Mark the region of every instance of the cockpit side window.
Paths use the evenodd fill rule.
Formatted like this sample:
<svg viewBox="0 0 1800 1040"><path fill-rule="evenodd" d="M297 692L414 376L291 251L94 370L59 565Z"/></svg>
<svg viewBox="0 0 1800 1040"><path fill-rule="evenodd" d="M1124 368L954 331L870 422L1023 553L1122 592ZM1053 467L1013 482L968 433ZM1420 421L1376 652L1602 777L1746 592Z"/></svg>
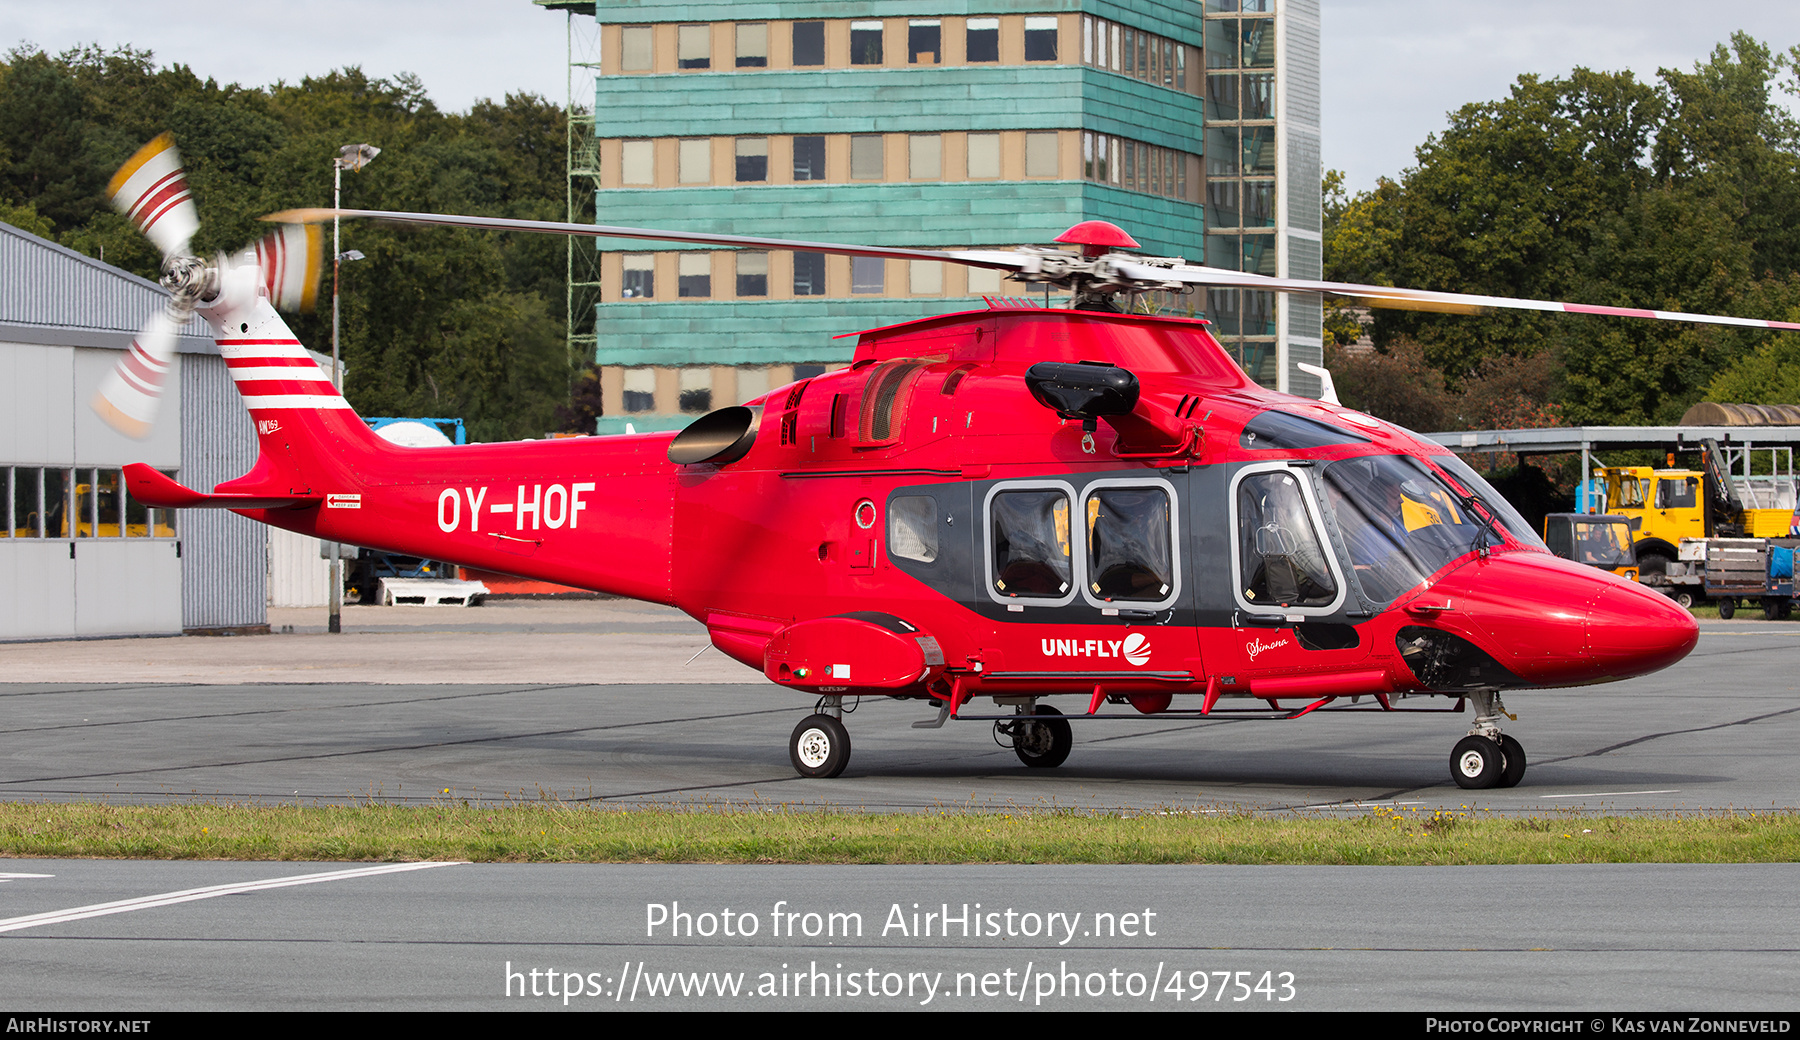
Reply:
<svg viewBox="0 0 1800 1040"><path fill-rule="evenodd" d="M1283 468L1248 473L1239 480L1236 493L1236 516L1238 540L1239 598L1253 609L1328 608L1340 599L1340 590L1298 474Z"/></svg>
<svg viewBox="0 0 1800 1040"><path fill-rule="evenodd" d="M1499 545L1499 538L1487 529L1487 521L1464 503L1457 492L1411 456L1370 456L1334 462L1325 468L1326 500L1339 525L1358 580L1369 600L1387 604L1443 567L1478 547Z"/></svg>

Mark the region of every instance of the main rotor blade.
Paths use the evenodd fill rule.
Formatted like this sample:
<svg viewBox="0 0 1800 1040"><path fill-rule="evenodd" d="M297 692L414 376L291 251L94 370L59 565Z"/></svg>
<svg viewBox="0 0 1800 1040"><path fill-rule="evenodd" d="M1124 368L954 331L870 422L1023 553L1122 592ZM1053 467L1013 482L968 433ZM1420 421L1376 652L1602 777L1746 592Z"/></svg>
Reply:
<svg viewBox="0 0 1800 1040"><path fill-rule="evenodd" d="M1511 309L1639 318L1764 329L1800 330L1800 323L1647 309L1618 307L1333 282L1280 278L1199 266L1161 267L1124 261L1116 265L1121 273L1133 279L1175 281L1198 286L1332 295L1352 299L1371 307L1472 314Z"/></svg>
<svg viewBox="0 0 1800 1040"><path fill-rule="evenodd" d="M1004 270L1024 270L1028 263L1024 256L1007 251L948 251L905 249L781 239L504 218L385 211L314 209L285 210L262 217L266 221L293 224L316 224L336 217L373 219L390 222L495 230L519 231L601 238L629 238L694 244L825 253L841 255L948 262Z"/></svg>
<svg viewBox="0 0 1800 1040"><path fill-rule="evenodd" d="M144 146L114 174L106 192L112 205L134 223L158 248L165 258L188 255L192 237L199 227L198 217L171 134L165 132Z"/></svg>

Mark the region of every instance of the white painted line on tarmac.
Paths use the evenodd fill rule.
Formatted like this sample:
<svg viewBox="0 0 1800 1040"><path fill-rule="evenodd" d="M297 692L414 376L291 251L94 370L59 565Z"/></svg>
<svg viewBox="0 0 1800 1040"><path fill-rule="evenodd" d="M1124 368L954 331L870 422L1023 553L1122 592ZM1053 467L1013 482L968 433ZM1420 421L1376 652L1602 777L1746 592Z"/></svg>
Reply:
<svg viewBox="0 0 1800 1040"><path fill-rule="evenodd" d="M1679 789L1671 789L1667 790L1655 790L1612 792L1605 792L1539 795L1543 799L1568 798L1612 797L1632 795L1654 795L1679 793Z"/></svg>
<svg viewBox="0 0 1800 1040"><path fill-rule="evenodd" d="M426 861L377 866L211 886L0 920L0 933L194 901L228 895L455 865L464 865L467 861Z"/></svg>
<svg viewBox="0 0 1800 1040"><path fill-rule="evenodd" d="M0 883L4 883L10 881L24 879L38 879L55 877L51 874L19 873L0 873Z"/></svg>

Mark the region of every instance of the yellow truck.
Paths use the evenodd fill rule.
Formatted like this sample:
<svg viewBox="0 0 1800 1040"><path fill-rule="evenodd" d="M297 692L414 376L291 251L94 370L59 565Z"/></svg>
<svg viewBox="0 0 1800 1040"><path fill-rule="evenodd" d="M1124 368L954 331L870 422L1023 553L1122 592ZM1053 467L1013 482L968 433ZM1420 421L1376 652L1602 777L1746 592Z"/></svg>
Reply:
<svg viewBox="0 0 1800 1040"><path fill-rule="evenodd" d="M1705 573L1709 541L1720 539L1786 539L1794 533L1796 517L1796 489L1793 475L1744 476L1732 474L1716 442L1702 441L1702 469L1640 466L1606 467L1595 471L1604 491L1604 513L1625 517L1631 528L1640 581L1660 587L1686 605L1705 597Z"/></svg>

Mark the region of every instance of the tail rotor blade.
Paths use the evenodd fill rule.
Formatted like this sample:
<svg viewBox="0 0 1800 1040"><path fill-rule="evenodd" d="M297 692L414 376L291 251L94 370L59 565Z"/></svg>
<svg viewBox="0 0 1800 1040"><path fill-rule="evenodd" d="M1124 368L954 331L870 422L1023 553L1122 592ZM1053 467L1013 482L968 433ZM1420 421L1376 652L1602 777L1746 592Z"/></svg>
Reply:
<svg viewBox="0 0 1800 1040"><path fill-rule="evenodd" d="M140 331L113 371L106 377L92 403L94 411L113 428L135 439L144 439L149 435L157 412L164 383L171 370L180 321L166 311L158 311Z"/></svg>
<svg viewBox="0 0 1800 1040"><path fill-rule="evenodd" d="M311 312L316 304L322 266L322 233L316 225L284 224L258 242L254 248L255 259L262 272L263 281L273 307L290 312Z"/></svg>
<svg viewBox="0 0 1800 1040"><path fill-rule="evenodd" d="M147 144L122 166L109 183L108 196L113 206L128 218L155 244L165 257L188 256L192 237L200 225L172 135L164 133Z"/></svg>

